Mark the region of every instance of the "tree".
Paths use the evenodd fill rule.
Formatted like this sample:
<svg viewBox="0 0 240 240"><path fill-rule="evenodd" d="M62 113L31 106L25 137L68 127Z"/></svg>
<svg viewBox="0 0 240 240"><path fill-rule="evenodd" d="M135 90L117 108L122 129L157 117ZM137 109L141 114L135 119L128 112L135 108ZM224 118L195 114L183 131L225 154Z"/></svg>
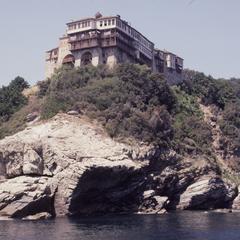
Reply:
<svg viewBox="0 0 240 240"><path fill-rule="evenodd" d="M22 93L22 92L25 88L29 87L29 84L21 77L17 77L12 81L11 81L9 85L5 87L0 88L0 121L6 121L10 118L12 114L19 110L21 107L27 103L27 99L26 98Z"/></svg>

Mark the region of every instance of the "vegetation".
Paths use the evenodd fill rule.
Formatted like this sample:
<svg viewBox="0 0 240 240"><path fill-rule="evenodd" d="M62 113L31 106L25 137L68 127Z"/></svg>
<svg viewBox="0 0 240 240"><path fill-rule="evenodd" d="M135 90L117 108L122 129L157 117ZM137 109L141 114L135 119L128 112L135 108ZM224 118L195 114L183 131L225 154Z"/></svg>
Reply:
<svg viewBox="0 0 240 240"><path fill-rule="evenodd" d="M208 104L213 104L217 106L222 109L225 109L226 104L234 102L239 101L240 95L240 80L236 79L227 80L223 79L215 79L210 76L207 76L202 73L197 72L189 70L184 70L184 81L181 85L181 89L187 93L193 96L199 97L203 103Z"/></svg>
<svg viewBox="0 0 240 240"><path fill-rule="evenodd" d="M231 152L236 156L240 156L240 102L235 102L237 103L232 103L227 105L223 113L223 117L221 121L220 122L220 126L224 136L221 140L222 149L227 153L227 152Z"/></svg>
<svg viewBox="0 0 240 240"><path fill-rule="evenodd" d="M8 86L0 88L0 139L7 135L14 133L19 130L23 129L23 119L22 121L23 116L20 116L19 112L18 112L23 106L27 104L27 99L22 93L23 90L29 86L27 82L22 78L20 77L16 77ZM14 117L12 116L17 115ZM26 117L25 115L24 118Z"/></svg>
<svg viewBox="0 0 240 240"><path fill-rule="evenodd" d="M232 79L228 80L224 79L215 79L210 76L206 76L202 73L197 72L188 70L185 70L185 81L180 85L181 89L192 96L198 97L203 103L216 105L218 107L223 111L222 115L224 115L220 121L220 127L222 131L223 135L221 141L222 149L226 152L233 152L234 155L240 156L240 105L240 79Z"/></svg>
<svg viewBox="0 0 240 240"><path fill-rule="evenodd" d="M28 87L28 83L22 78L21 77L17 77L6 87L4 87L0 88L0 122L3 122L9 120L9 118L23 106L27 103L27 99L23 96L22 91L26 88Z"/></svg>
<svg viewBox="0 0 240 240"><path fill-rule="evenodd" d="M222 112L223 117L219 123L223 133L222 148L240 155L240 117L239 113L240 91L240 79L215 79L202 73L188 70L184 70L184 81L178 86L170 87L160 75L152 73L148 67L131 64L122 64L111 70L104 66L87 66L73 69L64 67L56 71L52 78L38 83L39 90L38 95L26 104L27 100L22 94L22 90L29 86L22 78L18 77L7 86L0 89L0 117L1 121L0 130L0 138L20 130L25 126L27 114L34 111L41 112L42 119L47 119L62 111L76 110L85 114L93 119L97 119L105 128L111 137L116 137L124 139L133 137L139 141L149 142L164 148L172 148L181 154L204 154L211 155L212 132L210 128L203 120L203 114L200 109L199 102L216 105Z"/></svg>
<svg viewBox="0 0 240 240"><path fill-rule="evenodd" d="M60 69L53 77L46 94L43 108L42 117L47 118L51 117L59 111L78 110L85 112L89 117L97 119L103 124L111 137L127 137L131 136L142 141L153 142L165 147L169 146L173 136L173 131L170 114L174 109L176 102L176 98L173 92L160 75L151 73L150 69L145 66L128 64L124 65L120 65L110 72L104 65L97 68L90 66L74 69Z"/></svg>
<svg viewBox="0 0 240 240"><path fill-rule="evenodd" d="M203 121L203 115L199 107L199 104L196 97L188 94L177 86L173 87L175 94L177 98L177 102L173 119L174 119L173 124L175 131L174 142L174 146L177 151L183 154L186 152L189 153L209 153L212 139L210 127Z"/></svg>

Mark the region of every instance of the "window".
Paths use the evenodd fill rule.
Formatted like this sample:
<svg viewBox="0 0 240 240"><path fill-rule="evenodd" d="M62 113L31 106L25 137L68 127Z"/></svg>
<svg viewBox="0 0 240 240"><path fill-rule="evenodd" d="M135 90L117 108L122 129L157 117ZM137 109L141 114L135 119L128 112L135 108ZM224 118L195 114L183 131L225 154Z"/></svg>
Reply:
<svg viewBox="0 0 240 240"><path fill-rule="evenodd" d="M80 22L79 24L78 22L78 28L82 27L81 26Z"/></svg>
<svg viewBox="0 0 240 240"><path fill-rule="evenodd" d="M121 23L118 19L117 21L117 26L120 27L121 27Z"/></svg>
<svg viewBox="0 0 240 240"><path fill-rule="evenodd" d="M115 19L112 19L112 25L115 25Z"/></svg>
<svg viewBox="0 0 240 240"><path fill-rule="evenodd" d="M88 65L92 63L92 54L89 52L85 53L84 53L81 58L81 64L84 65Z"/></svg>
<svg viewBox="0 0 240 240"><path fill-rule="evenodd" d="M90 21L88 21L87 24L88 28L90 25Z"/></svg>
<svg viewBox="0 0 240 240"><path fill-rule="evenodd" d="M100 27L104 26L103 25L103 21L100 21Z"/></svg>
<svg viewBox="0 0 240 240"><path fill-rule="evenodd" d="M108 20L108 24L110 27L111 23L111 20Z"/></svg>
<svg viewBox="0 0 240 240"><path fill-rule="evenodd" d="M76 24L74 24L74 29L76 29Z"/></svg>
<svg viewBox="0 0 240 240"><path fill-rule="evenodd" d="M107 26L107 20L104 21L104 26Z"/></svg>

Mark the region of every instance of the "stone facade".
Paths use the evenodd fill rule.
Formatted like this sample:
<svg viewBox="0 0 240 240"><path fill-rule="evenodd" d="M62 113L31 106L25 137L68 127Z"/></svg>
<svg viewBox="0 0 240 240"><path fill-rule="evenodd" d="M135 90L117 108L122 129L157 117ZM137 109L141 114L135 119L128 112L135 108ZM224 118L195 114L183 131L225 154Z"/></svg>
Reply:
<svg viewBox="0 0 240 240"><path fill-rule="evenodd" d="M114 67L116 64L129 62L130 63L146 64L155 72L162 73L170 84L174 84L182 80L183 59L168 51L155 49L154 44L143 35L131 26L125 21L121 19L119 15L115 16L105 17L98 13L94 18L88 18L77 21L73 21L67 24L67 30L65 35L60 38L58 48L55 48L47 52L46 61L46 69L45 74L46 78L51 77L55 70L64 64L66 64L78 67L89 64L96 66L100 64L106 64L110 67Z"/></svg>

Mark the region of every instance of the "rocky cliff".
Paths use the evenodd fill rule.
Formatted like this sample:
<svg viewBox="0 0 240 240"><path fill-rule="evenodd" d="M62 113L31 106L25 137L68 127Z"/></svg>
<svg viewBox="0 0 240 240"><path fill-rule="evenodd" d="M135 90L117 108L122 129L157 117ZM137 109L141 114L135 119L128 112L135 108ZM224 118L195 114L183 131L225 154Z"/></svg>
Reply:
<svg viewBox="0 0 240 240"><path fill-rule="evenodd" d="M217 161L210 160L206 157L199 158L181 158L171 151L165 151L141 144L131 143L133 144L120 143L110 138L101 127L82 116L72 116L65 114L59 114L47 122L38 122L28 127L23 131L0 141L0 216L6 216L16 218L27 218L67 215L71 216L113 213L163 213L170 210L179 209L205 210L219 208L238 208L239 199L237 186L231 182L223 179Z"/></svg>

